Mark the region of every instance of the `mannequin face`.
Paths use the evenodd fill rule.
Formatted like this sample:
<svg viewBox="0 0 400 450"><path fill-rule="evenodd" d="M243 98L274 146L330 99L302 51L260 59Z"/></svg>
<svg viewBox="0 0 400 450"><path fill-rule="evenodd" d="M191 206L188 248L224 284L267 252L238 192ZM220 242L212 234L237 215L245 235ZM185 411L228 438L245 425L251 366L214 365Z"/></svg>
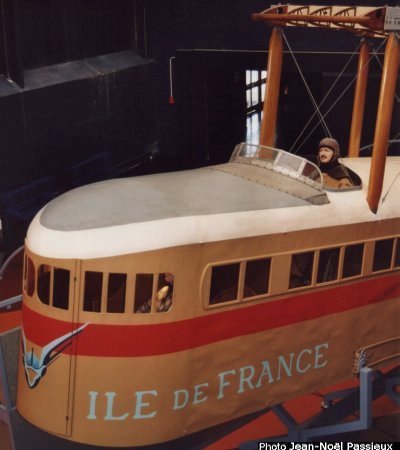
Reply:
<svg viewBox="0 0 400 450"><path fill-rule="evenodd" d="M332 160L334 151L327 147L321 147L318 154L320 162L324 163L328 163Z"/></svg>

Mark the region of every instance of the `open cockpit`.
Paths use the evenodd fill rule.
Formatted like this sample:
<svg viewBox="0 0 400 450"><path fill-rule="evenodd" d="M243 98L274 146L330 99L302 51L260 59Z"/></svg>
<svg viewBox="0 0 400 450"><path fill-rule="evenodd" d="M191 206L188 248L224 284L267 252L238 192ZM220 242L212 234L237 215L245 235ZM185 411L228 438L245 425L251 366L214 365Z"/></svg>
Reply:
<svg viewBox="0 0 400 450"><path fill-rule="evenodd" d="M294 183L288 180L284 181L283 177L271 176L275 180L275 186L278 190L283 190L294 195L298 194L304 191L308 193L311 188L317 191L325 191L343 192L361 189L362 185L361 179L354 171L343 165L341 165L352 182L352 187L340 188L341 189L329 187L324 183L324 177L318 165L306 158L283 150L266 146L244 143L237 145L231 157L230 162L249 165L254 167L261 167L275 173L297 181L308 187L301 188L298 183ZM323 204L328 203L327 199L319 196L315 197L306 196L307 200L311 203L316 204ZM271 187L274 187L273 181Z"/></svg>

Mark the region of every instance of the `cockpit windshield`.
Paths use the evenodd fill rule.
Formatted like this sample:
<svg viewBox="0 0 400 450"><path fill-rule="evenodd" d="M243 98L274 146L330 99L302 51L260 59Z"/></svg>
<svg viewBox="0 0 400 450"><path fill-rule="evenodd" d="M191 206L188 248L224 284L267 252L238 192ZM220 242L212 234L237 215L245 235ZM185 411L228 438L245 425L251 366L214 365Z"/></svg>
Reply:
<svg viewBox="0 0 400 450"><path fill-rule="evenodd" d="M231 157L230 162L236 162L254 165L266 168L275 172L278 172L321 190L323 187L323 181L320 169L314 164L299 156L287 152L283 150L273 148L259 145L244 143L237 145Z"/></svg>

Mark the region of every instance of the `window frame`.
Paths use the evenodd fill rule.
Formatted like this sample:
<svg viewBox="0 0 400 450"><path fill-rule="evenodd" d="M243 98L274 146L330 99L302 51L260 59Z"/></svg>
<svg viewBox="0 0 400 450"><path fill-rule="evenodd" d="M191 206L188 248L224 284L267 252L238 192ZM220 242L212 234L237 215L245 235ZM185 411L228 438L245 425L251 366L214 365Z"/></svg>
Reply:
<svg viewBox="0 0 400 450"><path fill-rule="evenodd" d="M108 314L126 314L127 292L128 274L123 272L108 272L106 277L105 278L107 279L106 286L106 297L105 312ZM109 311L110 293L109 294L110 280L110 276L112 275L122 275L125 277L124 286L123 311L113 312L115 311ZM119 288L116 293L118 293Z"/></svg>
<svg viewBox="0 0 400 450"><path fill-rule="evenodd" d="M91 313L89 314L95 313L99 314L103 312L102 310L104 302L102 297L105 297L104 285L106 276L106 272L95 270L89 268L82 271L82 278L81 283L82 287L79 302L80 300L80 312L85 313ZM96 311L85 309L86 297L86 276L88 272L101 274L102 278L101 286L100 307L98 311Z"/></svg>
<svg viewBox="0 0 400 450"><path fill-rule="evenodd" d="M285 293L297 292L297 291L311 288L316 286L317 268L317 260L319 260L319 252L317 258L317 252L321 249L306 249L301 251L297 251L293 253L289 252L290 257L288 269L287 289ZM310 283L306 285L290 288L291 269L293 256L301 254L305 254L309 253L313 254L313 260L311 270Z"/></svg>
<svg viewBox="0 0 400 450"><path fill-rule="evenodd" d="M334 284L341 281L344 253L344 246L338 246L321 248L317 250L315 255L316 261L316 274L313 273L313 279L315 279L315 286L322 286ZM336 278L332 280L318 282L318 278L320 258L321 251L331 250L335 250L338 249L339 251L337 267L336 274Z"/></svg>
<svg viewBox="0 0 400 450"><path fill-rule="evenodd" d="M366 275L365 271L366 265L367 245L368 241L357 241L355 242L349 243L342 246L341 263L339 277L339 281L345 281L360 278ZM355 275L344 277L343 274L345 256L346 248L358 245L363 245L360 273Z"/></svg>
<svg viewBox="0 0 400 450"><path fill-rule="evenodd" d="M246 301L250 299L256 299L264 297L270 295L271 289L272 256L267 256L265 257L261 257L257 258L247 259L244 261L243 288L239 293L239 297L241 296L241 300ZM249 262L253 262L254 261L268 261L268 272L267 276L268 280L266 292L246 297L244 295L244 289L246 285L247 266ZM240 283L239 286L240 288Z"/></svg>
<svg viewBox="0 0 400 450"><path fill-rule="evenodd" d="M75 295L74 291L75 277L74 275L75 271L74 267L64 267L61 265L54 265L52 262L45 259L41 259L35 262L34 261L29 254L25 253L23 265L23 283L22 288L23 294L41 305L41 307L54 308L58 311L71 311L71 304L73 303L73 299ZM55 273L56 269L68 272L68 290L67 301L68 307L66 308L61 307L54 304ZM42 266L48 266L49 278L48 285L49 283L48 303L45 303L39 294L38 285L39 287L39 271ZM29 261L33 269L33 289L31 295L28 291Z"/></svg>
<svg viewBox="0 0 400 450"><path fill-rule="evenodd" d="M52 265L52 276L51 299L51 307L55 308L58 310L65 311L69 311L71 306L71 303L73 303L74 293L74 276L71 270L71 269ZM68 288L68 293L67 300L68 306L67 308L63 308L54 305L54 297L55 275L55 270L57 269L62 270L67 272L69 273ZM71 294L72 296L72 302L71 299Z"/></svg>
<svg viewBox="0 0 400 450"><path fill-rule="evenodd" d="M141 315L148 315L146 314L156 315L162 313L169 313L173 308L175 303L176 281L176 277L175 272L168 270L157 272L138 272L133 274L132 293L132 304L128 312L130 311L130 314ZM150 296L151 300L150 311L142 312L138 311L138 308L146 303L143 303L137 307L136 302L136 293L137 275L152 275L152 291ZM164 276L168 273L172 274L174 279L173 284L173 291L172 300L170 306L168 310L160 311L156 311L156 297L159 290L161 289L160 284L160 277Z"/></svg>
<svg viewBox="0 0 400 450"><path fill-rule="evenodd" d="M85 313L118 316L118 315L143 314L137 312L136 303L135 301L137 281L137 275L150 275L153 277L152 281L151 304L151 310L147 313L149 314L169 313L172 309L174 304L174 298L168 310L164 311L156 311L156 296L159 289L159 277L169 273L173 274L174 278L174 291L175 293L176 277L174 273L170 271L156 272L125 272L92 270L90 267L82 271L82 293L80 296L80 313L87 314ZM110 275L117 274L126 276L125 287L125 293L124 312L116 312L108 311L108 292ZM102 274L101 294L100 299L100 307L99 311L85 310L85 278L87 272L94 272Z"/></svg>
<svg viewBox="0 0 400 450"><path fill-rule="evenodd" d="M400 236L396 237L395 236L395 241L393 255L393 270L396 270L396 268L400 268ZM397 265L396 261L397 257L397 253L399 253L399 260Z"/></svg>
<svg viewBox="0 0 400 450"><path fill-rule="evenodd" d="M216 263L211 263L207 264L200 279L201 287L201 296L203 299L203 305L205 309L213 309L238 304L243 304L249 302L267 298L272 296L271 291L271 278L273 263L273 256L269 255L263 255L250 258L230 260ZM232 265L234 264L239 264L239 269L237 291L237 298L228 301L211 304L210 301L212 274L212 268L216 267ZM266 293L259 294L247 297L244 296L245 280L247 265L248 262L259 260L269 260L268 275L268 288Z"/></svg>
<svg viewBox="0 0 400 450"><path fill-rule="evenodd" d="M377 274L384 273L390 271L395 270L397 266L394 265L397 248L398 243L400 238L395 236L388 236L390 237L378 238L380 239L375 239L372 241L372 245L373 249L371 261L371 274ZM385 241L389 241L391 240L393 241L392 246L392 251L390 259L389 267L382 269L374 270L375 254L376 248L376 244L379 242ZM396 242L397 240L397 244L396 246Z"/></svg>
<svg viewBox="0 0 400 450"><path fill-rule="evenodd" d="M246 83L245 87L246 103L246 115L249 116L255 113L261 112L263 107L265 91L265 87L267 78L267 71L264 69L247 69L245 76ZM255 103L253 103L253 97L252 92L256 88ZM256 71L257 75L254 73Z"/></svg>
<svg viewBox="0 0 400 450"><path fill-rule="evenodd" d="M39 300L42 304L47 306L49 307L53 307L53 299L54 277L54 266L50 264L43 262L41 262L38 266L36 272L36 293ZM43 266L48 266L50 270L49 271L50 275L49 284L49 302L45 303L42 299L39 294L39 274L40 268Z"/></svg>

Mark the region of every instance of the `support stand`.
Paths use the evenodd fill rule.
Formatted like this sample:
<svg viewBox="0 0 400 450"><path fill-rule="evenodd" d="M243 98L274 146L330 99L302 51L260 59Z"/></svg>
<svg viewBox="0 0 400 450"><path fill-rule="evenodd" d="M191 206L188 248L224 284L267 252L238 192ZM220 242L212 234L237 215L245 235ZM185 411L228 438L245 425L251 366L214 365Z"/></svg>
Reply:
<svg viewBox="0 0 400 450"><path fill-rule="evenodd" d="M245 442L240 445L239 450L257 450L259 442L307 442L315 440L319 437L364 430L370 428L372 424L372 401L383 395L388 395L396 404L400 406L400 395L394 388L400 384L400 365L383 375L380 371L375 372L366 366L360 370L360 382L359 387L334 392L326 395L322 404L323 411L303 423L298 423L288 412L282 404L271 407L271 409L287 428L289 434L282 436L277 436L270 438L261 438L257 440ZM359 419L353 421L342 423L345 418L359 410ZM336 404L332 401L340 399Z"/></svg>

